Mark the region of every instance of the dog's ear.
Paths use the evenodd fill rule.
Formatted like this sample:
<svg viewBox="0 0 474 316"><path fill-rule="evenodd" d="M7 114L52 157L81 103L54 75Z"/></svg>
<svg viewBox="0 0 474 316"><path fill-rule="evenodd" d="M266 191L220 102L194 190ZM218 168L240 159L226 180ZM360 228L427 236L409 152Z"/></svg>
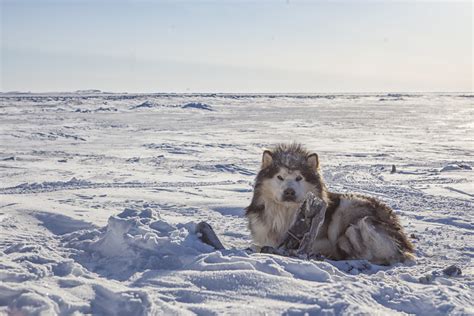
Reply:
<svg viewBox="0 0 474 316"><path fill-rule="evenodd" d="M261 168L263 169L268 167L273 163L273 159L272 152L269 150L264 150L262 158L262 164Z"/></svg>
<svg viewBox="0 0 474 316"><path fill-rule="evenodd" d="M316 172L319 171L319 159L317 154L315 153L313 153L307 156L307 162L310 167Z"/></svg>

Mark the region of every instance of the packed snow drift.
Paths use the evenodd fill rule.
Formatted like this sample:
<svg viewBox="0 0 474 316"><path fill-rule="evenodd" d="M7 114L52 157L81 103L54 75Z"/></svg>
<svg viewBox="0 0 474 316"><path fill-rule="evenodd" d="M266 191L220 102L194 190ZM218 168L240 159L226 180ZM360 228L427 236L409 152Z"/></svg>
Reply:
<svg viewBox="0 0 474 316"><path fill-rule="evenodd" d="M215 314L415 314L424 315L473 314L474 176L474 99L472 94L363 94L291 95L171 94L109 94L94 90L84 93L40 94L0 94L0 313L17 315L82 314L158 315ZM244 211L252 196L252 186L264 148L287 141L298 141L319 154L323 174L330 190L336 192L355 192L376 197L391 206L399 216L416 249L416 262L379 267L362 260L343 261L307 260L252 252L247 249L251 242ZM195 232L196 224L202 221L210 223L227 249L217 250L201 242Z"/></svg>

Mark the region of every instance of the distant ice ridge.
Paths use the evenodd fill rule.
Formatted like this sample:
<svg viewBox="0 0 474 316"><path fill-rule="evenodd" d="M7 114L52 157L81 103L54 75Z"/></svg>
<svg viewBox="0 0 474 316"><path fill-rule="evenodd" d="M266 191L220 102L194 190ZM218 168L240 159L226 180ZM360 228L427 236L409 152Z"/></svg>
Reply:
<svg viewBox="0 0 474 316"><path fill-rule="evenodd" d="M193 102L189 103L182 105L183 110L184 109L188 108L199 109L210 111L214 111L212 107L210 105L198 102Z"/></svg>
<svg viewBox="0 0 474 316"><path fill-rule="evenodd" d="M203 110L208 111L214 111L214 109L209 105L204 103L198 102L191 102L180 105L181 104L167 104L157 103L156 101L152 100L147 100L139 104L135 105L134 105L129 108L131 110L144 109L161 108L159 107L172 108L193 109Z"/></svg>
<svg viewBox="0 0 474 316"><path fill-rule="evenodd" d="M75 93L82 94L87 94L102 93L102 91L98 89L86 89L82 90L76 90Z"/></svg>
<svg viewBox="0 0 474 316"><path fill-rule="evenodd" d="M145 101L137 105L130 107L130 109L150 108L158 107L160 105L152 101L148 100Z"/></svg>

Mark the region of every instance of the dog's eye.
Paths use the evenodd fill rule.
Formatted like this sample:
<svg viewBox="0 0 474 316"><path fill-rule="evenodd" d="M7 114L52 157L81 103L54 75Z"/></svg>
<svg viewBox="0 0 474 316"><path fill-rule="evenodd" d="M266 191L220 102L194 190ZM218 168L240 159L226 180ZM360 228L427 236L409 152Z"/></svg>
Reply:
<svg viewBox="0 0 474 316"><path fill-rule="evenodd" d="M277 177L280 181L283 181L284 180L283 177L282 178L279 174Z"/></svg>
<svg viewBox="0 0 474 316"><path fill-rule="evenodd" d="M297 176L295 180L297 181L301 181L302 179L302 177L301 176Z"/></svg>

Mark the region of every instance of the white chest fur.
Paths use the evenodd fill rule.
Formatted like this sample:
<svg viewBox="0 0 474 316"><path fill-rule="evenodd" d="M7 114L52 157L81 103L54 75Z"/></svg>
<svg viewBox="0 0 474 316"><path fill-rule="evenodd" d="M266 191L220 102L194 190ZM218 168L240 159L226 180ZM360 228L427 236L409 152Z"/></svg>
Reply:
<svg viewBox="0 0 474 316"><path fill-rule="evenodd" d="M250 226L254 243L260 246L268 246L277 247L283 240L288 230L292 225L294 221L300 205L297 203L278 203L271 200L269 201L264 201L265 208L263 216L250 216Z"/></svg>

